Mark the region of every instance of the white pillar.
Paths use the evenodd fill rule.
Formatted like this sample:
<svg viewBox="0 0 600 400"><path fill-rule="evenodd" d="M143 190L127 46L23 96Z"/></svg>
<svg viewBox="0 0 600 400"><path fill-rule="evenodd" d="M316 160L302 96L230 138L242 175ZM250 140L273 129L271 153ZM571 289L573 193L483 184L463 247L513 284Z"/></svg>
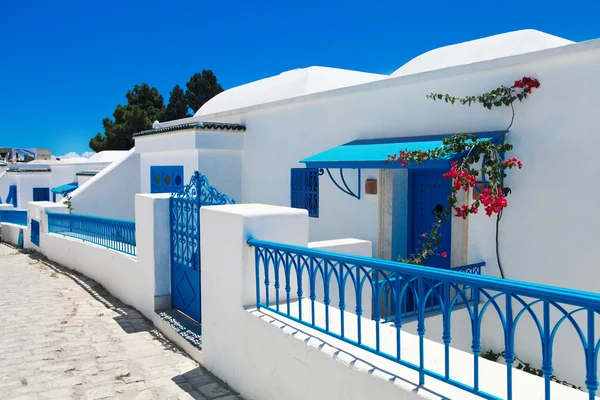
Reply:
<svg viewBox="0 0 600 400"><path fill-rule="evenodd" d="M135 200L136 244L137 261L148 273L144 275L154 282L146 286L155 288L149 296L148 310L142 310L146 315L150 315L156 310L170 308L171 291L170 272L170 224L169 193L162 194L137 194Z"/></svg>
<svg viewBox="0 0 600 400"><path fill-rule="evenodd" d="M219 376L227 377L227 381L234 387L242 389L246 385L248 371L239 363L240 355L245 352L244 330L246 318L253 318L245 309L256 305L256 289L254 255L254 250L246 242L251 238L301 246L308 246L308 215L306 210L256 204L241 204L239 205L211 206L201 208L201 220L202 332L204 365Z"/></svg>

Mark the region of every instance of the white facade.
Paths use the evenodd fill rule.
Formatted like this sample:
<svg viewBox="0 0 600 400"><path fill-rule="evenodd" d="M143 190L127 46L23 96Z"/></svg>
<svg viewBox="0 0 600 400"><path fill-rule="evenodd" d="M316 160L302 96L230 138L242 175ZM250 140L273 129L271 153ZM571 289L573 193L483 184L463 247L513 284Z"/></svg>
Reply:
<svg viewBox="0 0 600 400"><path fill-rule="evenodd" d="M0 174L0 199L5 203L9 193L9 188L12 184L17 186L17 208L25 208L28 202L33 201L33 188L49 189L49 201L62 200L62 195L58 194L53 195L50 189L65 185L78 182L77 173L88 170L101 171L115 161L123 158L127 152L119 151L113 151L106 155L101 152L88 159L77 159L69 158L62 160L36 160L29 163L9 165L8 170Z"/></svg>

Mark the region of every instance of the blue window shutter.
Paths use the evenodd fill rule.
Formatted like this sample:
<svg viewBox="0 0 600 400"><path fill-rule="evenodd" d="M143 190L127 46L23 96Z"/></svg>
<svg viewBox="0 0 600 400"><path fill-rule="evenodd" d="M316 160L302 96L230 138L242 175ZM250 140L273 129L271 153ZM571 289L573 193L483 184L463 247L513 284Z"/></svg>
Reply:
<svg viewBox="0 0 600 400"><path fill-rule="evenodd" d="M169 193L176 192L183 188L183 166L150 166L150 193Z"/></svg>
<svg viewBox="0 0 600 400"><path fill-rule="evenodd" d="M309 216L318 218L319 214L319 176L318 169L314 168L293 168L291 171L291 207L308 210Z"/></svg>
<svg viewBox="0 0 600 400"><path fill-rule="evenodd" d="M49 188L33 188L33 201L49 201L50 197L49 196L50 191Z"/></svg>

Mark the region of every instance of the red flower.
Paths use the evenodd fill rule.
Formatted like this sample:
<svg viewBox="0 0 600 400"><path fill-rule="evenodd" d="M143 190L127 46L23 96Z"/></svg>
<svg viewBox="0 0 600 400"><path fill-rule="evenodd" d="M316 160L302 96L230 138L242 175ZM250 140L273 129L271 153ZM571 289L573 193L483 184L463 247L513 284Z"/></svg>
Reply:
<svg viewBox="0 0 600 400"><path fill-rule="evenodd" d="M447 252L442 252L441 255L442 258L446 258L447 256Z"/></svg>

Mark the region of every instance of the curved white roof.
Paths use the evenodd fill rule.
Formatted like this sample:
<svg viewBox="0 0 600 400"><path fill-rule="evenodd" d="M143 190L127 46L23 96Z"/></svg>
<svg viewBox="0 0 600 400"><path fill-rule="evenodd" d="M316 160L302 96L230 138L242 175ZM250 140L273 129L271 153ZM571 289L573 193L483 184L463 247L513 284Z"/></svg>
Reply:
<svg viewBox="0 0 600 400"><path fill-rule="evenodd" d="M110 151L103 151L95 154L85 161L87 162L113 162L118 161L126 157L129 151L123 150L114 150Z"/></svg>
<svg viewBox="0 0 600 400"><path fill-rule="evenodd" d="M249 83L224 91L210 100L197 111L194 116L200 116L238 109L260 104L270 103L276 101L349 86L385 79L388 76L333 68L313 66L284 72L278 75Z"/></svg>
<svg viewBox="0 0 600 400"><path fill-rule="evenodd" d="M456 66L463 65L500 58L568 45L575 42L535 30L527 29L492 36L435 49L418 56L405 64L394 72L390 77L395 77L409 75Z"/></svg>

